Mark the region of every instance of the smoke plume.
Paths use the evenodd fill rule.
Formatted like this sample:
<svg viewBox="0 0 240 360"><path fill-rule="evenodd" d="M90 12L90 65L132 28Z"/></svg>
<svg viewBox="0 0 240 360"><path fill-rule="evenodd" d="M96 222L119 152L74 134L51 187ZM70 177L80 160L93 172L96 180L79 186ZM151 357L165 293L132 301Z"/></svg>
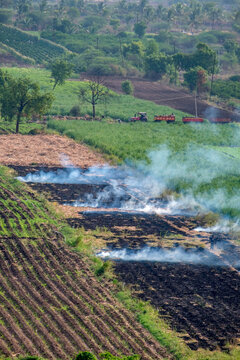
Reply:
<svg viewBox="0 0 240 360"><path fill-rule="evenodd" d="M157 248L150 247L146 247L139 250L126 249L116 250L104 250L96 254L100 257L105 260L110 259L114 260L129 261L148 261L153 262L174 263L178 263L195 264L221 266L226 265L220 258L216 256L212 253L204 249L186 249L179 247L171 249Z"/></svg>

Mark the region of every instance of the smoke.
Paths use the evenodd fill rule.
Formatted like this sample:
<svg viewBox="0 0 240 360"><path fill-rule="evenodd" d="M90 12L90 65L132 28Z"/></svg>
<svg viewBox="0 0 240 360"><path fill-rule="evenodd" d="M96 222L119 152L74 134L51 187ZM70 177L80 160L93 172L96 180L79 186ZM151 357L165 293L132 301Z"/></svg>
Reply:
<svg viewBox="0 0 240 360"><path fill-rule="evenodd" d="M80 184L105 185L97 194L88 193L72 205L77 206L117 208L123 210L162 214L187 214L191 215L208 210L225 213L238 214L240 210L240 193L232 186L226 188L223 179L240 176L240 167L239 161L213 149L191 144L185 150L178 153L172 151L164 144L156 150L149 152L149 163L140 162L136 164L113 167L109 165L91 167L86 170L74 167L65 159L66 168L55 171L32 173L18 179L25 182L33 182L63 184ZM178 196L168 195L169 191L178 192Z"/></svg>
<svg viewBox="0 0 240 360"><path fill-rule="evenodd" d="M222 219L222 220L216 223L215 225L204 228L205 227L198 227L193 230L200 232L219 233L223 233L240 232L240 228L239 223L238 221L234 222L226 219Z"/></svg>
<svg viewBox="0 0 240 360"><path fill-rule="evenodd" d="M204 118L208 119L208 120L212 121L219 117L220 117L219 114L220 113L219 109L218 109L214 107L209 106L205 111L204 114Z"/></svg>
<svg viewBox="0 0 240 360"><path fill-rule="evenodd" d="M128 249L114 250L104 250L96 254L99 258L100 257L105 260L110 259L114 260L129 261L147 261L151 262L172 263L176 263L195 264L221 266L225 265L223 261L218 257L212 253L204 249L186 249L179 247L170 249L147 247L137 250Z"/></svg>

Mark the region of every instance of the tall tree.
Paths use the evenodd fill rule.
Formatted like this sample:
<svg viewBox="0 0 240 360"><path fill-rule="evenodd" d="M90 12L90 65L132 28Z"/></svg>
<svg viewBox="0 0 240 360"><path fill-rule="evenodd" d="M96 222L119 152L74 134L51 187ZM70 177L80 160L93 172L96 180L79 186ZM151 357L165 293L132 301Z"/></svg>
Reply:
<svg viewBox="0 0 240 360"><path fill-rule="evenodd" d="M0 87L1 95L0 99L1 107L1 113L11 119L16 115L16 133L20 132L19 131L19 127L23 114L27 116L34 113L41 114L45 113L51 106L53 101L53 97L51 93L41 93L39 85L28 78L23 77L21 78L14 78L7 73L1 70L0 77Z"/></svg>
<svg viewBox="0 0 240 360"><path fill-rule="evenodd" d="M88 81L87 82L85 87L81 87L79 91L79 99L84 102L86 102L92 105L92 116L94 120L96 116L96 106L99 102L104 101L106 100L109 95L109 90L105 85L105 83L103 79L99 76L94 76Z"/></svg>
<svg viewBox="0 0 240 360"><path fill-rule="evenodd" d="M62 85L64 84L66 79L70 77L73 69L73 65L62 59L58 59L50 65L51 71L51 76L53 79L53 91L57 85Z"/></svg>
<svg viewBox="0 0 240 360"><path fill-rule="evenodd" d="M144 36L146 28L147 27L145 23L143 22L137 22L139 23L135 23L134 26L134 31L139 38L142 38Z"/></svg>

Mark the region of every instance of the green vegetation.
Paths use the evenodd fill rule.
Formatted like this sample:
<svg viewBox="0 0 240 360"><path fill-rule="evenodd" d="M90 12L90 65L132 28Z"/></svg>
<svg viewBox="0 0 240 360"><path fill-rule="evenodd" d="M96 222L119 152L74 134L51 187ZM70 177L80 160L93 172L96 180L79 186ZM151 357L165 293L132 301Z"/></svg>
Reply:
<svg viewBox="0 0 240 360"><path fill-rule="evenodd" d="M180 122L176 124L148 123L124 123L120 124L116 123L98 122L75 121L67 122L50 120L48 124L48 127L68 136L73 138L79 142L84 142L93 147L109 155L114 155L114 157L122 161L127 159L132 160L147 160L147 154L150 150L155 149L162 144L166 144L175 152L186 149L189 144L198 144L202 149L202 146L228 146L233 145L238 146L239 139L238 138L239 129L238 125L214 125L206 123L204 124L185 125Z"/></svg>
<svg viewBox="0 0 240 360"><path fill-rule="evenodd" d="M138 111L146 111L150 121L153 120L155 114L168 114L172 113L173 109L166 106L161 106L149 101L138 99L128 95L121 95L111 92L107 101L100 102L96 107L96 115L108 117L115 119L119 118L124 121L126 121ZM55 87L54 94L55 99L51 108L48 114L55 115L68 115L73 106L80 104L81 115L92 114L92 105L84 102L80 103L79 96L80 88L87 88L87 83L75 81L66 81L64 86ZM52 87L50 71L42 69L9 68L7 69L8 73L16 77L23 76L28 76L31 80L39 83L41 90L46 91L51 91ZM181 120L182 116L187 115L180 111L174 110L178 122Z"/></svg>
<svg viewBox="0 0 240 360"><path fill-rule="evenodd" d="M0 42L8 46L29 59L28 61L34 63L34 62L39 63L47 62L54 58L64 55L67 52L64 48L58 45L54 44L49 41L42 39L38 39L38 37L29 34L16 28L0 24Z"/></svg>
<svg viewBox="0 0 240 360"><path fill-rule="evenodd" d="M13 178L9 169L0 166L0 176L1 184L0 188L1 208L0 236L11 236L31 238L43 237L47 236L49 225L53 226L57 224L57 220L55 218L55 213L48 208L47 208L45 199L28 190L25 185Z"/></svg>
<svg viewBox="0 0 240 360"><path fill-rule="evenodd" d="M45 113L51 106L53 101L53 97L51 93L40 94L40 89L38 84L25 77L19 78L14 77L10 75L7 71L0 70L0 87L1 93L0 97L1 111L1 116L5 119L11 121L16 117L16 133L20 132L19 131L19 127L21 119L23 115L27 117L33 114L39 115Z"/></svg>

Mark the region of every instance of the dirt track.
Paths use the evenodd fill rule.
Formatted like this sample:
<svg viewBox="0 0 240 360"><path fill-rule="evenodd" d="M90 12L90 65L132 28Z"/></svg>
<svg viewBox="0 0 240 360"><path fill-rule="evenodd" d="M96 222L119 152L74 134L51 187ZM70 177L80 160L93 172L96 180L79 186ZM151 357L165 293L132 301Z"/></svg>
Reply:
<svg viewBox="0 0 240 360"><path fill-rule="evenodd" d="M134 96L143 99L155 102L157 104L161 105L165 105L181 111L195 115L195 98L184 89L174 88L164 84L157 82L152 82L147 80L141 79L130 79L134 86ZM106 84L113 90L121 93L121 82L125 79L121 78L114 78L106 77ZM218 117L236 119L240 122L240 116L238 116L232 112L220 109L214 108L216 112ZM206 112L208 108L209 110L209 105L203 101L198 100L198 116L207 117Z"/></svg>

